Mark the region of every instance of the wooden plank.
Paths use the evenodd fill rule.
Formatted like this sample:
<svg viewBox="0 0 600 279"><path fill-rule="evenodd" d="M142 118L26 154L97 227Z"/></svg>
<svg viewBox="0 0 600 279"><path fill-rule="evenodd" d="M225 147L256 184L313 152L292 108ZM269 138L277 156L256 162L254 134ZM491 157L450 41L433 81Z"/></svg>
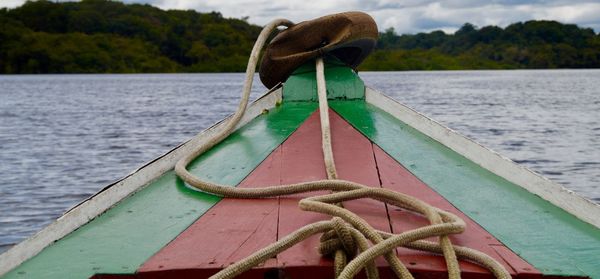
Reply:
<svg viewBox="0 0 600 279"><path fill-rule="evenodd" d="M456 207L493 235L509 248L546 275L600 277L598 266L600 259L600 229L582 221L560 208L485 169L440 143L416 130L393 116L367 103L356 101L331 101L330 106L351 124L403 165L413 174L451 202Z"/></svg>
<svg viewBox="0 0 600 279"><path fill-rule="evenodd" d="M380 187L371 142L363 136L332 110L330 116L334 157L338 174L340 178L354 181L375 187ZM326 178L321 142L319 116L316 111L283 145L282 178L282 183L292 183ZM318 243L318 237L314 236L295 246L278 256L279 265L285 268L286 276L301 276L308 271L318 278L331 278L333 270L331 260L321 258L316 250ZM279 226L279 237L284 236L309 223L330 218L324 215L301 211L296 204L302 197L315 195L315 193L294 196L293 198L281 198ZM385 205L379 202L365 199L355 201L345 202L344 206L363 217L376 228L386 231L391 231ZM381 265L386 265L383 260Z"/></svg>
<svg viewBox="0 0 600 279"><path fill-rule="evenodd" d="M380 183L379 176L371 142L351 126L336 113L330 110L330 123L332 131L332 141L334 157L339 178L360 183L372 187L381 188ZM345 202L343 206L362 217L367 221L375 228L387 232L391 232L387 211L384 203L370 199L363 199Z"/></svg>
<svg viewBox="0 0 600 279"><path fill-rule="evenodd" d="M332 133L332 145L338 176L341 179L357 182L372 187L381 188L376 161L374 156L372 143L344 120L336 113L330 110L330 122ZM363 218L372 226L376 229L387 232L392 232L389 218L388 209L384 203L370 199L361 199L345 202L343 203L345 208L357 214ZM389 266L384 258L381 257L376 260L377 266Z"/></svg>
<svg viewBox="0 0 600 279"><path fill-rule="evenodd" d="M374 150L381 181L383 187L389 189L413 196L437 207L455 214L466 222L467 226L464 233L449 237L454 244L472 248L491 256L504 265L513 276L519 274L511 267L514 265L528 268L527 274L532 275L536 274L541 276L540 272L519 257L513 254L509 259L515 263L511 264L506 262L504 257L500 257L490 245L503 246L498 240L487 232L471 219L454 207L449 202L418 179L387 154L379 147L375 145ZM445 276L446 266L443 257L399 247L398 252L404 262L409 264L413 269L432 270ZM393 230L396 233L428 225L428 221L424 218L403 210L390 208L390 218ZM472 263L461 261L460 265L463 274L483 278L489 278L492 276L486 270ZM434 237L431 241L438 241Z"/></svg>
<svg viewBox="0 0 600 279"><path fill-rule="evenodd" d="M202 278L207 277L232 263L244 258L263 247L277 241L278 198L264 199L232 199L226 198L212 208L181 234L142 265L138 270L138 278L162 278L177 277ZM250 187L276 185L280 184L281 148L279 147L272 152L238 187L246 188ZM276 259L272 259L266 266L276 266ZM258 278L262 278L261 274L255 273Z"/></svg>
<svg viewBox="0 0 600 279"><path fill-rule="evenodd" d="M317 110L282 144L282 167L281 172L282 176L281 183L286 184L325 179L327 178L322 154L319 115ZM301 198L326 193L322 191L315 193L308 193L280 198L278 233L280 238L288 235L306 224L329 219L326 215L302 211L298 207L298 202ZM321 258L316 249L319 243L318 236L313 236L283 252L277 256L278 264L286 267L286 273L297 271L301 273L306 272L305 267L316 266L331 266L331 261ZM328 272L331 268L315 270L314 276L319 275L318 271Z"/></svg>
<svg viewBox="0 0 600 279"><path fill-rule="evenodd" d="M213 196L194 191L184 186L171 171L64 238L55 243L30 260L8 273L4 278L86 278L97 273L132 273L145 261L184 230L219 200ZM193 163L190 169L194 173L219 183L236 185L298 127L308 115L316 109L316 104L306 103L288 103L273 109L267 114L257 117Z"/></svg>

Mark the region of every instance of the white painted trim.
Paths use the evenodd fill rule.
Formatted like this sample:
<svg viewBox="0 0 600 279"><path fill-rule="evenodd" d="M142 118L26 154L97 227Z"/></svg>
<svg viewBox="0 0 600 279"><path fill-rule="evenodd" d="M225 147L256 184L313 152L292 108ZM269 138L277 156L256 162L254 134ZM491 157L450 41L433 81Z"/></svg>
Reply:
<svg viewBox="0 0 600 279"><path fill-rule="evenodd" d="M365 97L367 102L376 106L428 136L453 150L484 168L542 198L572 214L582 220L600 228L600 206L584 198L556 183L540 175L525 167L520 165L490 149L450 129L407 106L367 86Z"/></svg>
<svg viewBox="0 0 600 279"><path fill-rule="evenodd" d="M168 171L173 169L177 161L194 147L205 143L209 137L221 130L226 122L230 116L203 131L188 141L150 162L102 190L98 193L69 210L65 214L33 236L16 245L4 253L0 255L0 277L25 261L35 256L50 244L62 238L101 214L120 201L145 187ZM246 124L267 109L273 108L276 104L282 100L282 88L278 86L258 99L249 106L244 116L236 128L237 129Z"/></svg>

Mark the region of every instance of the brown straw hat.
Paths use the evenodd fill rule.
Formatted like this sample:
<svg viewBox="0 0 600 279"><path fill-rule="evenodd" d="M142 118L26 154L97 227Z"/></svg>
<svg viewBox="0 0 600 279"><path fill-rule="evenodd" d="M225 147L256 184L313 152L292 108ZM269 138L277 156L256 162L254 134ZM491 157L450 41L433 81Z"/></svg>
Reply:
<svg viewBox="0 0 600 279"><path fill-rule="evenodd" d="M260 79L267 88L272 88L280 82L284 82L291 74L297 68L308 61L325 54L332 55L350 67L355 68L371 53L375 46L378 35L377 25L371 16L362 12L345 12L326 16L296 24L279 33L266 48L260 67Z"/></svg>

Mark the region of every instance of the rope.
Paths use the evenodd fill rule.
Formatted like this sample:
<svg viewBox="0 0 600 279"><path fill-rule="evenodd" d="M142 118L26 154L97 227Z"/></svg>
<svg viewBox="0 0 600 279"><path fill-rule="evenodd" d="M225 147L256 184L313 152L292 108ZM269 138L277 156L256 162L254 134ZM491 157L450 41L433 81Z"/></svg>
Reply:
<svg viewBox="0 0 600 279"><path fill-rule="evenodd" d="M316 60L316 70L322 137L322 146L328 179L292 184L254 188L237 188L201 180L190 173L186 168L191 161L224 139L232 133L245 112L255 69L260 51L273 29L281 25L289 27L294 24L284 19L277 19L266 25L260 34L252 50L248 64L242 97L238 108L224 128L210 139L207 144L198 147L178 161L174 170L187 184L207 193L228 198L265 198L325 190L332 193L302 199L299 203L299 209L331 215L333 219L309 224L284 237L238 262L230 265L211 277L213 279L228 279L233 278L313 235L322 234L319 249L321 255L334 257L335 278L350 279L364 268L369 279L379 278L374 259L383 255L398 278L411 279L414 278L397 256L394 249L401 246L413 249L442 254L445 259L450 279L460 279L458 258L476 263L488 269L496 278L503 279L511 278L505 268L491 257L473 249L452 245L448 235L462 233L466 226L463 220L451 213L437 208L411 196L378 187L371 187L357 183L338 179L332 151L324 69L322 57ZM376 230L362 218L341 206L342 202L364 198L374 199L422 215L429 220L430 225L396 234L392 234ZM422 240L431 237L439 237L439 242L434 242Z"/></svg>
<svg viewBox="0 0 600 279"><path fill-rule="evenodd" d="M331 138L329 116L328 110L329 109L326 92L326 84L325 80L323 59L320 57L316 59L316 72L317 88L319 107L321 128L322 140L322 147L324 154L324 162L326 167L326 171L328 179L337 179L337 174L334 161L331 143Z"/></svg>

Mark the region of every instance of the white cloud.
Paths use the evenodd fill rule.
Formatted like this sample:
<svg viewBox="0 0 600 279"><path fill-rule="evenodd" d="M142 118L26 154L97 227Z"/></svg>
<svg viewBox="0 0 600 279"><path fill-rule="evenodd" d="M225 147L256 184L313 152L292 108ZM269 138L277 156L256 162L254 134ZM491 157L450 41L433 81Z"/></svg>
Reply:
<svg viewBox="0 0 600 279"><path fill-rule="evenodd" d="M573 23L582 22L593 22L600 23L600 3L585 3L578 5L567 5L550 7L546 9L540 10L536 10L532 8L532 12L534 17L540 19L551 19L560 21Z"/></svg>
<svg viewBox="0 0 600 279"><path fill-rule="evenodd" d="M0 0L0 7L4 7L11 8L17 7L23 4L26 1L20 0Z"/></svg>
<svg viewBox="0 0 600 279"><path fill-rule="evenodd" d="M262 25L277 17L284 17L296 22L309 19L332 13L353 10L362 10L372 15L378 23L380 31L393 26L398 33L408 33L425 32L433 30L441 30L453 32L466 22L481 26L492 25L505 26L514 22L535 19L555 20L598 29L600 25L600 3L586 0L552 0L548 1L534 0L450 0L446 1L426 0L364 0L290 0L286 1L256 0L124 0L128 3L136 2L141 3L148 3L164 9L194 9L202 12L219 11L226 17L240 18L248 15L250 22ZM14 7L25 1L23 0L0 0L0 6Z"/></svg>

